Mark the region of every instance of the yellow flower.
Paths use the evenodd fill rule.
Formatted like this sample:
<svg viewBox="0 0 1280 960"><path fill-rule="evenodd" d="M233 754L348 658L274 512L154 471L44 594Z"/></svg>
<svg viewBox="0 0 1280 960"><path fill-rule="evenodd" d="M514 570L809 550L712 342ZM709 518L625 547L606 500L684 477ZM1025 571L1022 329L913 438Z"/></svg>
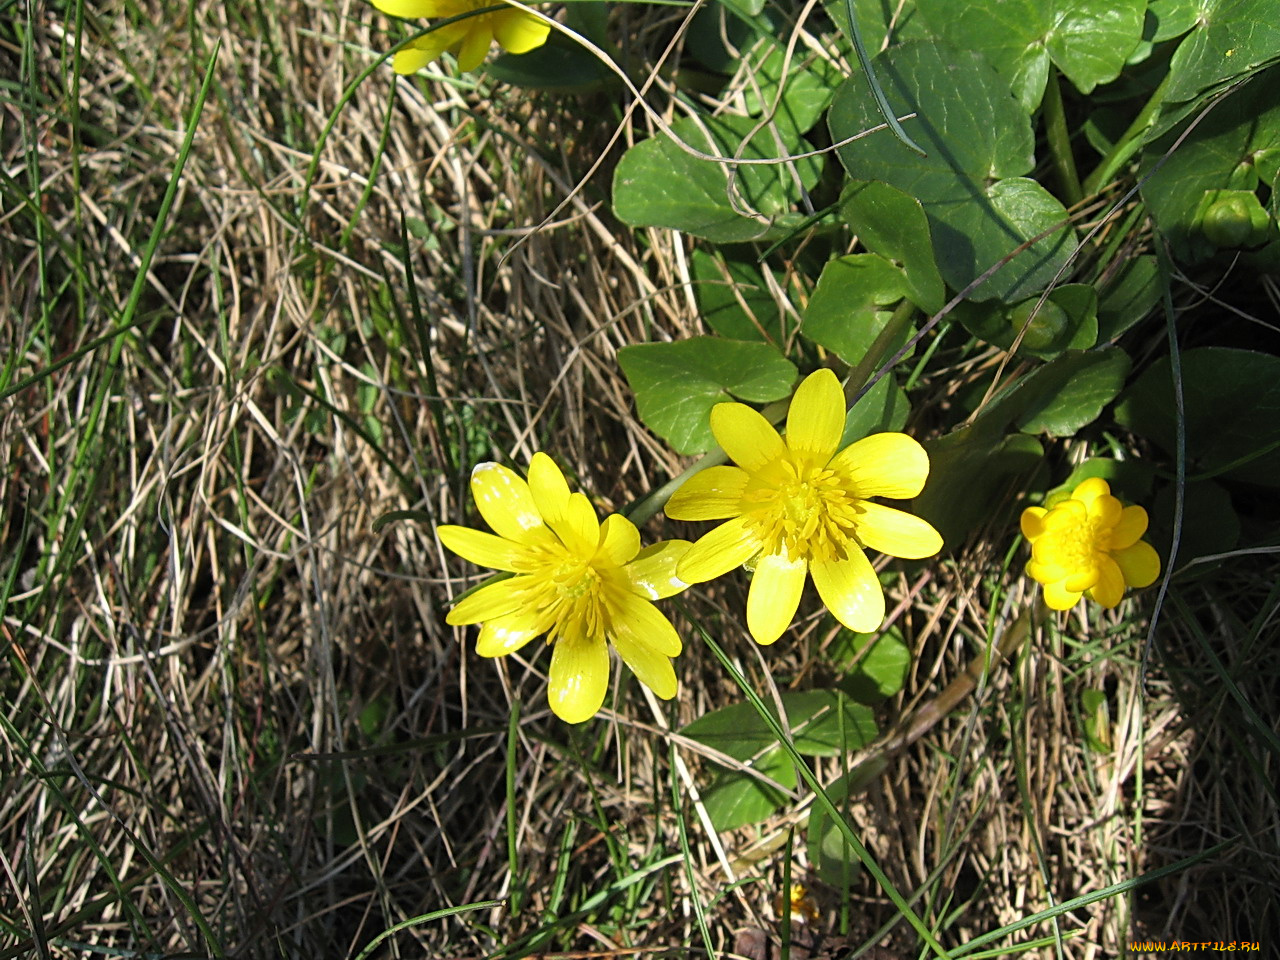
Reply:
<svg viewBox="0 0 1280 960"><path fill-rule="evenodd" d="M413 74L448 50L456 54L460 71L470 71L479 66L484 59L494 39L506 50L520 55L544 44L551 29L546 22L518 8L510 8L476 15L447 25L413 41L409 46L396 53L393 62L395 73ZM448 18L499 4L503 0L372 0L381 12L404 19Z"/></svg>
<svg viewBox="0 0 1280 960"><path fill-rule="evenodd" d="M688 541L664 541L641 551L638 529L627 518L613 513L600 523L588 499L580 492L571 493L561 472L549 456L538 452L531 460L527 482L512 470L493 462L477 464L472 473L471 490L481 514L494 534L449 524L437 527L437 536L446 547L468 561L515 575L480 587L457 603L446 618L449 625L481 624L476 653L493 658L514 652L544 633L553 649L549 673L549 699L552 710L566 722L577 723L593 717L604 701L609 670L608 641L643 683L664 700L675 696L677 683L671 661L683 647L671 622L650 602L680 592L688 585L675 578L676 563L689 547Z"/></svg>
<svg viewBox="0 0 1280 960"><path fill-rule="evenodd" d="M928 474L928 456L917 441L901 433L876 433L838 452L846 415L843 393L835 374L822 368L805 379L797 389L788 414L785 441L760 413L741 403L721 403L712 408L711 432L737 466L713 466L694 475L673 496L666 506L667 516L684 520L729 520L698 540L677 566L677 576L690 583L708 581L754 558L754 573L748 596L747 623L752 636L761 644L772 644L790 624L796 612L807 574L811 574L822 600L840 622L859 633L875 631L884 619L885 602L882 589L864 547L897 557L919 559L939 552L943 539L927 521L867 499L874 496L908 499L920 494Z"/></svg>
<svg viewBox="0 0 1280 960"><path fill-rule="evenodd" d="M1078 484L1070 495L1050 507L1026 507L1021 517L1021 530L1031 545L1033 555L1026 568L1028 575L1043 585L1046 605L1055 610L1070 610L1086 593L1104 607L1113 608L1120 603L1126 587L1148 587L1159 575L1161 563L1155 548L1141 539L1148 526L1147 512L1140 506L1122 507L1104 479L1095 477Z"/></svg>

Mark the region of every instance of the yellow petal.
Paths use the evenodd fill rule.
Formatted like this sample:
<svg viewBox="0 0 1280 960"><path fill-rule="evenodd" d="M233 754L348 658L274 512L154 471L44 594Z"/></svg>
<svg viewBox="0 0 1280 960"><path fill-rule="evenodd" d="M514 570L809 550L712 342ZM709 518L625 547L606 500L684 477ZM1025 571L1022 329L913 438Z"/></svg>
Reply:
<svg viewBox="0 0 1280 960"><path fill-rule="evenodd" d="M436 18L455 15L462 12L457 3L442 2L442 0L373 0L373 4L378 10L391 16L406 19Z"/></svg>
<svg viewBox="0 0 1280 960"><path fill-rule="evenodd" d="M517 615L483 623L476 642L476 651L479 656L490 658L499 657L517 651L531 640L538 636L541 631L529 626L526 618Z"/></svg>
<svg viewBox="0 0 1280 960"><path fill-rule="evenodd" d="M710 415L710 425L716 440L734 462L749 473L755 473L786 456L787 448L775 429L758 411L739 403L720 403L713 408Z"/></svg>
<svg viewBox="0 0 1280 960"><path fill-rule="evenodd" d="M1097 566L1099 577L1098 582L1090 588L1089 595L1102 606L1109 609L1118 605L1124 597L1125 583L1120 567L1109 557L1101 557Z"/></svg>
<svg viewBox="0 0 1280 960"><path fill-rule="evenodd" d="M1112 531L1110 545L1112 550L1120 550L1130 547L1140 539L1146 531L1148 526L1148 514L1142 506L1130 506L1124 508L1117 523Z"/></svg>
<svg viewBox="0 0 1280 960"><path fill-rule="evenodd" d="M748 481L748 474L742 469L732 466L713 466L698 472L685 481L669 500L664 510L667 516L674 519L689 521L726 519L741 515L741 498Z"/></svg>
<svg viewBox="0 0 1280 960"><path fill-rule="evenodd" d="M560 519L567 508L571 492L562 472L553 459L543 452L536 452L531 459L528 474L528 485L538 511L545 520Z"/></svg>
<svg viewBox="0 0 1280 960"><path fill-rule="evenodd" d="M671 660L642 642L628 635L617 634L612 639L614 647L622 659L640 681L648 687L661 699L668 700L673 698L677 690L677 682Z"/></svg>
<svg viewBox="0 0 1280 960"><path fill-rule="evenodd" d="M929 463L927 454L922 446L912 438L902 433L878 433L860 440L841 451L831 462L830 466L842 474L853 484L857 496L861 498L881 496L897 499L910 499L918 495L923 488L928 475Z"/></svg>
<svg viewBox="0 0 1280 960"><path fill-rule="evenodd" d="M661 541L640 551L636 558L625 567L624 572L633 591L654 600L671 596L684 590L689 585L675 575L677 564L687 553L691 545L688 541L680 540Z"/></svg>
<svg viewBox="0 0 1280 960"><path fill-rule="evenodd" d="M527 482L512 471L498 462L479 463L473 470L470 482L472 495L482 516L491 529L501 537L519 543L534 543L541 539L539 532L545 529Z"/></svg>
<svg viewBox="0 0 1280 960"><path fill-rule="evenodd" d="M632 561L640 551L640 534L632 522L620 514L610 514L601 526L599 535L600 545L600 554L611 563L620 567Z"/></svg>
<svg viewBox="0 0 1280 960"><path fill-rule="evenodd" d="M523 576L516 576L482 586L466 596L453 607L446 616L446 622L451 625L466 625L499 618L519 611L528 601L524 588L530 578Z"/></svg>
<svg viewBox="0 0 1280 960"><path fill-rule="evenodd" d="M1113 553L1113 558L1122 573L1124 581L1129 587L1140 588L1151 585L1159 576L1161 568L1161 560L1156 550L1147 541L1139 541L1130 546Z"/></svg>
<svg viewBox="0 0 1280 960"><path fill-rule="evenodd" d="M492 26L487 15L478 15L467 22L470 26L457 53L459 70L465 72L473 70L482 63L490 48L493 39Z"/></svg>
<svg viewBox="0 0 1280 960"><path fill-rule="evenodd" d="M571 495L564 517L560 523L552 525L554 531L569 550L576 556L583 559L593 556L601 542L601 528L594 509L584 494L578 492Z"/></svg>
<svg viewBox="0 0 1280 960"><path fill-rule="evenodd" d="M521 54L541 46L546 42L550 29L549 23L518 9L493 14L494 32L497 40L502 47L514 54Z"/></svg>
<svg viewBox="0 0 1280 960"><path fill-rule="evenodd" d="M1075 487L1071 495L1072 499L1088 502L1102 496L1110 495L1109 483L1101 477L1093 477L1083 481Z"/></svg>
<svg viewBox="0 0 1280 960"><path fill-rule="evenodd" d="M537 509L544 521L575 556L584 559L593 556L600 544L600 527L594 509L582 493L571 493L561 470L549 456L540 452L534 455L530 462L528 486Z"/></svg>
<svg viewBox="0 0 1280 960"><path fill-rule="evenodd" d="M1101 579L1103 574L1102 566L1098 564L1092 564L1072 571L1063 581L1064 589L1076 593L1081 593L1095 587Z"/></svg>
<svg viewBox="0 0 1280 960"><path fill-rule="evenodd" d="M610 597L610 621L613 634L624 634L636 642L644 644L667 657L679 656L683 648L680 636L668 619L652 602L632 594L619 593Z"/></svg>
<svg viewBox="0 0 1280 960"><path fill-rule="evenodd" d="M794 618L802 593L808 565L804 559L792 560L782 554L772 554L759 558L748 593L747 622L750 633L757 642L763 645L773 644L788 627Z"/></svg>
<svg viewBox="0 0 1280 960"><path fill-rule="evenodd" d="M787 417L786 444L791 451L812 465L825 465L836 452L843 432L847 412L839 380L831 370L823 368L812 373L803 381L795 393Z"/></svg>
<svg viewBox="0 0 1280 960"><path fill-rule="evenodd" d="M730 520L710 531L693 544L687 553L677 564L676 573L681 580L690 584L708 581L724 574L747 561L760 550L761 544L742 517Z"/></svg>
<svg viewBox="0 0 1280 960"><path fill-rule="evenodd" d="M857 506L856 536L866 546L891 556L909 559L919 559L932 556L941 550L943 543L942 537L927 521L908 513L876 503L864 501Z"/></svg>
<svg viewBox="0 0 1280 960"><path fill-rule="evenodd" d="M1085 501L1088 513L1099 529L1108 530L1114 527L1122 517L1122 506L1119 500L1109 495L1104 495Z"/></svg>
<svg viewBox="0 0 1280 960"><path fill-rule="evenodd" d="M603 702L607 686L609 667L608 651L604 639L587 637L578 639L562 637L554 641L549 676L548 699L552 711L563 720L570 723L583 722L596 714Z"/></svg>
<svg viewBox="0 0 1280 960"><path fill-rule="evenodd" d="M1027 575L1033 580L1037 580L1043 584L1052 584L1057 581L1066 579L1067 568L1055 563L1042 563L1033 558L1027 561Z"/></svg>
<svg viewBox="0 0 1280 960"><path fill-rule="evenodd" d="M466 560L477 565L512 572L519 570L523 559L525 569L528 570L527 547L493 535L469 528L451 525L441 525L436 528L437 537L446 548Z"/></svg>
<svg viewBox="0 0 1280 960"><path fill-rule="evenodd" d="M416 73L443 53L444 47L431 44L424 44L418 41L396 52L393 58L393 71L401 75L410 75Z"/></svg>
<svg viewBox="0 0 1280 960"><path fill-rule="evenodd" d="M1028 541L1033 541L1043 534L1044 530L1043 519L1047 512L1044 508L1032 506L1025 509L1021 516L1020 526L1023 535Z"/></svg>
<svg viewBox="0 0 1280 960"><path fill-rule="evenodd" d="M811 563L810 570L822 601L839 622L855 632L869 633L878 630L884 618L885 608L884 594L874 569L861 550L852 545L845 560Z"/></svg>
<svg viewBox="0 0 1280 960"><path fill-rule="evenodd" d="M1065 580L1044 584L1043 592L1046 605L1052 609L1062 611L1072 608L1081 599L1082 593L1070 591L1065 588Z"/></svg>
<svg viewBox="0 0 1280 960"><path fill-rule="evenodd" d="M1046 533L1077 528L1088 521L1088 510L1084 502L1074 499L1069 499L1061 502L1055 506L1044 516L1043 521Z"/></svg>

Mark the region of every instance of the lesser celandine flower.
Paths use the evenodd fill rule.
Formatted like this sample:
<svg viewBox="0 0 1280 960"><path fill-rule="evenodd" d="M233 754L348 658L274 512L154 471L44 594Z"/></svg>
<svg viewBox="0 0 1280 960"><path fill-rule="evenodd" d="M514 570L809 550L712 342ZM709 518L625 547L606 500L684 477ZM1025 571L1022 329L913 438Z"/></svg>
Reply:
<svg viewBox="0 0 1280 960"><path fill-rule="evenodd" d="M551 28L545 21L513 6L507 6L500 0L372 0L378 9L392 16L407 19L454 17L490 6L503 5L504 9L475 15L444 26L415 40L395 55L392 68L399 74L414 74L447 50L456 54L460 71L468 71L480 66L494 40L511 53L525 53L544 44Z"/></svg>
<svg viewBox="0 0 1280 960"><path fill-rule="evenodd" d="M583 493L571 493L562 472L546 454L536 453L531 461L527 481L501 463L481 463L472 470L471 489L480 512L493 534L459 526L439 525L436 535L447 548L473 563L512 573L512 577L482 586L456 604L446 618L450 625L482 624L476 650L483 657L498 657L515 651L542 634L553 647L549 673L549 702L554 713L570 723L582 722L594 715L603 703L609 670L609 641L635 675L660 698L672 699L678 686L670 658L680 654L683 644L669 620L650 602L682 591L687 584L675 578L676 563L690 547L688 541L664 541L641 551L638 529L627 518L613 513L601 523Z"/></svg>
<svg viewBox="0 0 1280 960"><path fill-rule="evenodd" d="M918 559L938 553L943 540L932 526L918 517L869 500L873 497L912 498L921 492L929 470L927 454L917 441L901 433L882 433L867 437L838 452L846 417L843 391L833 372L822 368L806 378L797 389L787 417L785 441L760 413L740 402L715 405L710 418L712 433L736 466L714 466L693 475L672 497L665 508L668 516L683 520L728 520L698 540L677 566L677 576L690 583L708 581L748 561L755 564L747 602L747 626L758 643L772 644L790 624L797 609L807 574L811 574L822 600L840 622L858 633L877 630L884 618L885 602L879 580L864 551L867 547L896 557Z"/></svg>
<svg viewBox="0 0 1280 960"><path fill-rule="evenodd" d="M1105 479L1094 477L1079 483L1069 496L1048 507L1026 507L1021 517L1021 530L1031 545L1033 555L1026 568L1028 575L1042 584L1046 605L1055 610L1068 610L1086 594L1105 608L1114 608L1121 600L1127 587L1144 587L1153 583L1160 573L1160 559L1153 546L1140 539L1149 525L1146 512L1141 506L1124 506L1112 495Z"/></svg>

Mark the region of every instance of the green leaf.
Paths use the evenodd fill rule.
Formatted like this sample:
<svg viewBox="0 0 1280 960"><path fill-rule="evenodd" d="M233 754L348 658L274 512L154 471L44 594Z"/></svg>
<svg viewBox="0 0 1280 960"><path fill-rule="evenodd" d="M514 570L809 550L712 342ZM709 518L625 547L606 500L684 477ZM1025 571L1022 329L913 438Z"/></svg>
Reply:
<svg viewBox="0 0 1280 960"><path fill-rule="evenodd" d="M849 409L840 445L840 449L875 432L898 431L904 426L910 411L910 402L892 372L887 372Z"/></svg>
<svg viewBox="0 0 1280 960"><path fill-rule="evenodd" d="M796 751L807 756L833 756L844 750L857 749L874 739L877 731L871 711L865 706L852 702L840 690L784 691L782 698ZM771 732L752 704L744 702L729 705L706 714L682 728L681 733L739 760L747 760L777 742ZM844 713L843 725L846 740L840 741L841 709Z"/></svg>
<svg viewBox="0 0 1280 960"><path fill-rule="evenodd" d="M1046 494L1046 502L1057 493L1068 497L1076 486L1088 479L1099 477L1107 481L1112 493L1122 500L1134 503L1143 503L1149 498L1155 476L1154 467L1142 460L1117 460L1108 457L1088 459L1075 466L1066 481Z"/></svg>
<svg viewBox="0 0 1280 960"><path fill-rule="evenodd" d="M703 803L714 828L722 832L762 822L786 803L787 795L756 778L737 770L722 770L702 793ZM753 760L751 767L789 789L794 789L797 783L794 765L781 747L775 745Z"/></svg>
<svg viewBox="0 0 1280 960"><path fill-rule="evenodd" d="M1191 100L1207 90L1248 74L1280 58L1280 20L1274 0L1200 0L1194 28L1181 43L1173 56L1169 69L1170 82L1165 99L1172 103Z"/></svg>
<svg viewBox="0 0 1280 960"><path fill-rule="evenodd" d="M797 752L811 756L832 756L857 749L872 741L878 732L870 709L848 699L840 690L789 691L781 695ZM752 767L791 790L797 785L795 769L751 703L736 703L704 715L681 729L681 734L744 762L750 761ZM702 797L716 830L727 830L762 821L786 802L786 795L742 771L724 768Z"/></svg>
<svg viewBox="0 0 1280 960"><path fill-rule="evenodd" d="M626 152L615 170L613 185L615 215L631 226L659 226L678 230L719 243L740 242L766 237L776 225L779 232L803 217L788 213L800 190L814 187L822 171L818 157L784 163L735 165L696 158L662 134L636 144ZM685 143L706 154L745 159L763 159L806 152L809 148L803 138L781 118L753 133L761 122L748 116L684 118L670 125L673 133Z"/></svg>
<svg viewBox="0 0 1280 960"><path fill-rule="evenodd" d="M486 72L502 82L525 88L565 94L581 94L620 84L615 75L592 53L577 43L553 31L546 44L523 54L504 53L486 64Z"/></svg>
<svg viewBox="0 0 1280 960"><path fill-rule="evenodd" d="M945 302L945 288L934 257L928 219L919 200L882 181L855 181L846 186L840 201L841 216L869 250L900 265L906 278L908 296L917 307L931 314L940 310Z"/></svg>
<svg viewBox="0 0 1280 960"><path fill-rule="evenodd" d="M769 402L787 397L796 379L796 368L769 345L696 336L684 341L627 346L618 351L618 359L636 397L637 408L642 421L671 444L681 454L703 453L716 445L707 420L714 404L737 399L753 402Z"/></svg>
<svg viewBox="0 0 1280 960"><path fill-rule="evenodd" d="M980 418L975 423L923 444L930 458L930 475L922 494L914 500L909 510L929 521L942 535L950 548L958 547L973 530L983 525L997 537L1005 535L1014 523L1011 506L1016 493L1027 486L1043 459L1043 450L1037 438L1023 434L1004 435L999 425L985 422Z"/></svg>
<svg viewBox="0 0 1280 960"><path fill-rule="evenodd" d="M1028 376L1021 385L1020 411L1015 418L1015 424L1025 433L1042 433L1063 437L1072 436L1083 427L1094 421L1123 388L1132 363L1124 351L1114 347L1086 353L1067 353Z"/></svg>
<svg viewBox="0 0 1280 960"><path fill-rule="evenodd" d="M831 260L825 265L805 312L801 332L806 338L827 348L852 365L860 362L885 326L891 314L881 308L901 301L906 294L906 282L902 271L877 254L857 254ZM886 357L901 348L915 331L908 326L889 348Z"/></svg>
<svg viewBox="0 0 1280 960"><path fill-rule="evenodd" d="M761 52L752 55L749 70L754 84L747 87L745 101L746 109L751 115L766 114L777 104L775 115L785 118L788 129L804 132L812 128L826 109L843 75L834 62L811 52L806 55L803 48L797 48L785 73L786 49L775 41L768 41Z"/></svg>
<svg viewBox="0 0 1280 960"><path fill-rule="evenodd" d="M763 341L777 344L783 341L782 323L777 304L754 263L728 259L720 249L710 253L700 247L694 249L690 256L690 271L695 283L694 289L702 320L716 332L730 339Z"/></svg>
<svg viewBox="0 0 1280 960"><path fill-rule="evenodd" d="M1240 88L1206 116L1175 150L1174 131L1147 147L1141 162L1146 176L1141 189L1143 197L1160 231L1168 238L1177 257L1193 262L1211 257L1218 249L1202 232L1198 221L1207 192L1239 188L1243 182L1252 190L1258 183L1257 161L1267 166L1271 151L1280 150L1280 68L1272 68Z"/></svg>
<svg viewBox="0 0 1280 960"><path fill-rule="evenodd" d="M1147 317L1160 301L1161 291L1156 259L1153 255L1140 255L1126 260L1121 268L1101 292L1098 307L1098 342L1105 343L1114 340L1131 327Z"/></svg>
<svg viewBox="0 0 1280 960"><path fill-rule="evenodd" d="M1186 483L1184 491L1183 515L1176 563L1180 571L1195 559L1229 552L1237 547L1242 529L1241 521L1226 487L1211 480ZM1167 563L1171 548L1175 510L1175 485L1171 483L1163 487L1149 506L1150 528L1144 538L1160 553L1162 564ZM1195 564L1189 570L1194 576L1212 572L1220 563Z"/></svg>
<svg viewBox="0 0 1280 960"><path fill-rule="evenodd" d="M957 3L952 0L917 0L920 13L934 34L963 49L979 51L1010 80L1016 96L1028 112L1039 105L1051 61L1085 94L1096 86L1115 79L1142 38L1146 0L996 0L986 3Z"/></svg>
<svg viewBox="0 0 1280 960"><path fill-rule="evenodd" d="M896 626L880 634L859 634L842 628L830 649L830 656L836 667L847 661L857 661L841 681L839 686L859 703L874 705L895 694L903 688L911 660L911 653Z"/></svg>
<svg viewBox="0 0 1280 960"><path fill-rule="evenodd" d="M1029 117L1009 93L1007 82L978 55L935 42L911 42L884 52L876 60L878 74L891 100L919 114L904 127L929 154L919 156L886 134L871 136L842 147L838 153L847 170L858 180L881 180L918 199L928 217L938 271L952 288L961 289L1007 256L1013 257L971 294L972 299L1020 300L1043 289L1068 262L1077 245L1063 206L1034 181L1020 178L1033 166L1033 142ZM841 140L877 125L880 120L865 79L856 75L839 88L828 116L832 137ZM1024 242L1059 223L1063 225L1016 256L1011 255Z"/></svg>
<svg viewBox="0 0 1280 960"><path fill-rule="evenodd" d="M1147 7L1147 19L1154 22L1150 39L1157 44L1174 38L1194 28L1200 16L1202 4L1202 0L1150 0Z"/></svg>
<svg viewBox="0 0 1280 960"><path fill-rule="evenodd" d="M1039 296L1029 298L1011 309L965 309L957 311L958 319L973 334L1004 349L1010 349L1021 331L1023 332L1017 353L1049 360L1069 349L1077 350L1091 348L1097 340L1097 294L1088 284L1066 284L1054 288L1042 304Z"/></svg>
<svg viewBox="0 0 1280 960"><path fill-rule="evenodd" d="M1280 438L1275 427L1280 420L1280 357L1227 347L1204 347L1185 350L1181 358L1188 468L1190 476L1226 476L1270 487L1280 486ZM1176 448L1176 414L1170 360L1165 356L1151 365L1130 387L1116 411L1117 420L1132 431L1144 436L1172 456Z"/></svg>

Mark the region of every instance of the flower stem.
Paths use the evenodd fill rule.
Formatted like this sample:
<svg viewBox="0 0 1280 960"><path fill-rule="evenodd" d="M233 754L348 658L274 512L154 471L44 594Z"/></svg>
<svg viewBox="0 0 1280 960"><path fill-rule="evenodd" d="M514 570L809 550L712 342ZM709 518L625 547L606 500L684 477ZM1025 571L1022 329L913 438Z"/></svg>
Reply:
<svg viewBox="0 0 1280 960"><path fill-rule="evenodd" d="M1166 75L1141 111L1100 164L1083 182L1084 196L1091 196L1099 192L1133 156L1142 145L1143 138L1150 127L1164 100L1166 90L1174 76L1170 73Z"/></svg>
<svg viewBox="0 0 1280 960"><path fill-rule="evenodd" d="M1060 181L1065 205L1069 207L1076 205L1084 198L1073 155L1061 92L1061 76L1057 68L1051 68L1049 80L1046 86L1042 107L1047 143L1055 170Z"/></svg>

